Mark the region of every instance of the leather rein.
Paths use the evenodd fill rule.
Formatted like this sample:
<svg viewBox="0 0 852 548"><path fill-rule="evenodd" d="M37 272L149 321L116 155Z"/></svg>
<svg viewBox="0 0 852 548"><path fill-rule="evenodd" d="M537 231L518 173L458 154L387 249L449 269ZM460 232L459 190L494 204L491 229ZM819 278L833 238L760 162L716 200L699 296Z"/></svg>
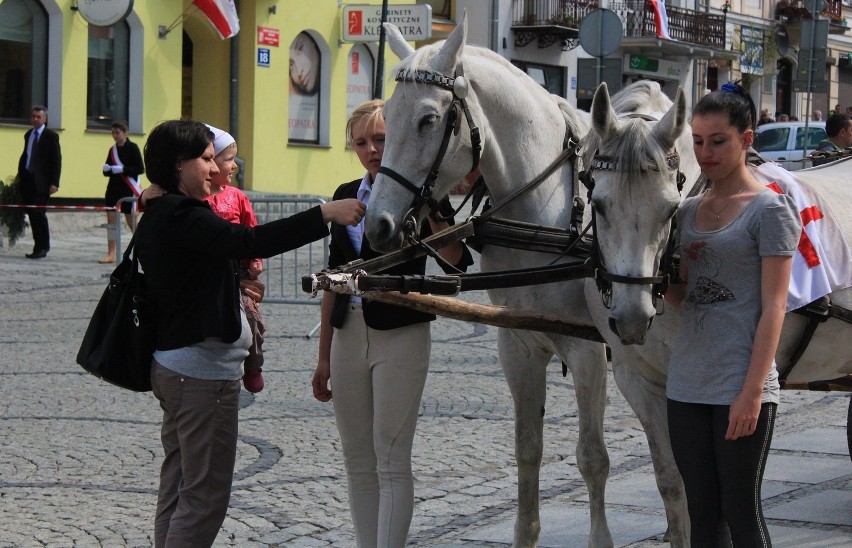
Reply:
<svg viewBox="0 0 852 548"><path fill-rule="evenodd" d="M460 65L453 77L430 71L402 69L397 74L396 81L435 85L453 92L453 100L448 110L443 138L435 159L421 187L417 187L414 183L391 168L381 165L378 171L409 190L414 196L404 219L405 239L414 245L369 261L357 260L338 268L333 272L356 272L363 277L385 278L381 276L372 276L367 272L376 272L409 259L416 255L428 254L441 260L434 251L436 234L422 242L417 236L415 215L426 204L430 209L432 215L439 215L438 202L433 196L433 189L452 136L459 133L462 112L470 130L472 149L472 172L479 165L481 150L481 137L466 100L470 88ZM454 291L530 285L529 278L523 283L522 275L532 276L533 284L588 277L595 278L605 306L609 308L613 283L653 285L655 298L662 295L668 287L673 260L675 226L673 221L666 251L660 264L661 275L650 277L625 276L607 272L596 238L592 242L589 257L581 263L558 266L553 265L505 272L494 272L487 275L490 281L478 283L471 279L466 283L459 281ZM538 175L477 217L473 217L463 225L454 227L455 240L475 235L491 222L500 222L492 217L510 203L532 190L548 178L566 161L576 162L580 143L567 126L563 151ZM617 160L597 153L590 169L579 173L579 179L587 189L589 201L594 187L593 171L618 171ZM667 169L677 171L678 191L682 189L685 179L679 168L679 155L675 151L667 156ZM405 290L415 290L416 284L428 284L427 277L407 277ZM589 227L580 232L575 230L570 244L561 254L567 254ZM572 218L582 217L582 198L574 197L575 207L580 212L572 214ZM640 117L653 122L657 119L646 115L636 114L627 117ZM593 206L591 228L596 227L596 214ZM311 280L305 279L304 290L308 290ZM473 225L476 229L464 229L468 225ZM469 273L458 278L471 278ZM421 251L416 251L411 247L420 247ZM514 279L508 282L500 277ZM386 290L392 287L378 285ZM370 283L363 279L364 287Z"/></svg>

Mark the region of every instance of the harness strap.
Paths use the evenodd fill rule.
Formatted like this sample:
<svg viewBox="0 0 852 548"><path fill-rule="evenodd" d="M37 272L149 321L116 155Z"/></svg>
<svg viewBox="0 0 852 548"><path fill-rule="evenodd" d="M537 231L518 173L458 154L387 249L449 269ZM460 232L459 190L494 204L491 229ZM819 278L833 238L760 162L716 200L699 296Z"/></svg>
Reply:
<svg viewBox="0 0 852 548"><path fill-rule="evenodd" d="M409 275L378 275L360 274L357 278L358 291L392 291L428 293L446 295L455 295L461 291L468 291L527 286L587 278L591 274L590 266L585 262L575 262L564 264L496 272L464 274L455 276Z"/></svg>
<svg viewBox="0 0 852 548"><path fill-rule="evenodd" d="M568 142L574 145L564 149L539 175L523 186L517 189L487 211L480 215L479 219L483 222L493 216L513 201L538 186L548 178L565 162L576 157L577 153L576 143L572 140Z"/></svg>
<svg viewBox="0 0 852 548"><path fill-rule="evenodd" d="M413 193L418 196L420 195L420 188L417 187L406 178L392 169L381 165L378 170L378 172L391 178Z"/></svg>
<svg viewBox="0 0 852 548"><path fill-rule="evenodd" d="M799 342L788 363L783 370L779 370L779 382L783 385L789 375L805 353L819 324L824 323L832 318L839 319L848 323L852 323L852 311L831 303L827 295L811 303L793 311L793 313L806 316L808 320Z"/></svg>

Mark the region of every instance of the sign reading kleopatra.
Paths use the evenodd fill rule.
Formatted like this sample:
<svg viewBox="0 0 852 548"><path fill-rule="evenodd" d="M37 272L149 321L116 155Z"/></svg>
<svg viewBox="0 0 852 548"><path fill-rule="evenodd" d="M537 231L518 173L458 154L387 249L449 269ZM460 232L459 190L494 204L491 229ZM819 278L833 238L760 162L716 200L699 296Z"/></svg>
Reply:
<svg viewBox="0 0 852 548"><path fill-rule="evenodd" d="M133 8L134 0L78 0L77 4L77 8L82 17L88 22L93 25L100 26L109 26L124 20L131 12Z"/></svg>
<svg viewBox="0 0 852 548"><path fill-rule="evenodd" d="M343 7L342 27L343 40L351 42L379 42L382 17L382 5L347 5ZM431 6L427 4L413 4L409 5L392 5L387 8L387 22L391 23L398 27L404 37L409 41L419 41L431 38L432 22Z"/></svg>

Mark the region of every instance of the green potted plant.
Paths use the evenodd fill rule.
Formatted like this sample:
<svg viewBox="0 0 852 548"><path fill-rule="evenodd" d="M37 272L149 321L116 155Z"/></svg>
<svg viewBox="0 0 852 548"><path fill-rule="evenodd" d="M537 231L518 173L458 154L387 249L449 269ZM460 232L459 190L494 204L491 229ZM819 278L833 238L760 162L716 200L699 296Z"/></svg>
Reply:
<svg viewBox="0 0 852 548"><path fill-rule="evenodd" d="M17 240L22 235L26 225L24 209L16 207L0 207L0 227L8 238L10 246L14 246ZM20 186L16 177L10 175L5 182L0 181L0 205L23 205L23 199L20 190Z"/></svg>

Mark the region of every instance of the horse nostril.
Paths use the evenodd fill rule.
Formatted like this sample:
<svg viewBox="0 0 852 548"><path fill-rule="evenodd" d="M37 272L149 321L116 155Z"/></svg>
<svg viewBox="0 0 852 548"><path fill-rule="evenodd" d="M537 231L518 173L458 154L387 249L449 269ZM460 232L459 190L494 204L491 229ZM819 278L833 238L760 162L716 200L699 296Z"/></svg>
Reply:
<svg viewBox="0 0 852 548"><path fill-rule="evenodd" d="M616 322L614 318L610 317L608 321L609 327L610 329L615 335L620 337L617 327Z"/></svg>
<svg viewBox="0 0 852 548"><path fill-rule="evenodd" d="M394 240L396 229L396 225L392 217L382 214L375 218L372 226L367 226L367 233L371 245L376 251L385 252L394 250Z"/></svg>

